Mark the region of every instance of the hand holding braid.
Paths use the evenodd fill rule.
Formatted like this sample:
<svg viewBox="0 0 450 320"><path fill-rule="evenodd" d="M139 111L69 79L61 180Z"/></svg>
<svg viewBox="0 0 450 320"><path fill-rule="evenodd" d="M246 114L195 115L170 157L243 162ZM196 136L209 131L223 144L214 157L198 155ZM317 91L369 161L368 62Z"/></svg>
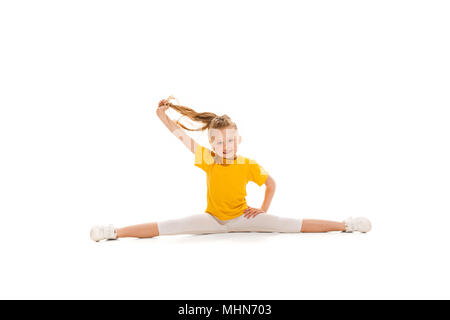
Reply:
<svg viewBox="0 0 450 320"><path fill-rule="evenodd" d="M189 128L180 123L178 119L176 122L176 124L186 130L191 131L202 131L208 129L218 129L228 127L237 129L236 125L231 119L228 115L218 116L217 114L210 112L198 112L188 107L180 105L178 100L172 94L166 99L162 99L159 103L157 111L158 115L165 112L169 108L171 108L178 112L183 116L187 117L191 120L195 122L199 122L203 124L201 128L193 129ZM173 99L177 100L177 104L174 104L169 101Z"/></svg>
<svg viewBox="0 0 450 320"><path fill-rule="evenodd" d="M174 105L171 103L170 102L171 99L175 99L178 101L173 95L172 95L165 99L160 100L159 105L158 103L157 113L159 116L162 112L163 113L170 107Z"/></svg>

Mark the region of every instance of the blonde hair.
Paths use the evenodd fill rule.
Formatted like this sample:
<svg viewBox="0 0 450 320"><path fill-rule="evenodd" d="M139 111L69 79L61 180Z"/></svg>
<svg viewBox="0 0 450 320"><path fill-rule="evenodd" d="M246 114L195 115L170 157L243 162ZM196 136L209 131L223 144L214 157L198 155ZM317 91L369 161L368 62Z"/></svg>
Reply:
<svg viewBox="0 0 450 320"><path fill-rule="evenodd" d="M176 124L186 130L191 131L203 131L207 129L213 129L232 128L237 129L236 123L226 114L219 116L217 114L210 112L197 112L191 108L177 104L172 104L169 100L176 99L175 97L171 95L166 100L165 105L167 105L181 114L188 117L193 121L203 123L202 127L195 129L189 128L180 123L177 119Z"/></svg>

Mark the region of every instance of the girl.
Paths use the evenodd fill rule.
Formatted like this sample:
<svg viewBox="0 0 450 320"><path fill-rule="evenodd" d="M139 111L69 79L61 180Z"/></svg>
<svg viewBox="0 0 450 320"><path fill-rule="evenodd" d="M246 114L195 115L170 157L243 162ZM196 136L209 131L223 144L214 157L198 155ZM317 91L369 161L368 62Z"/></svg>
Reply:
<svg viewBox="0 0 450 320"><path fill-rule="evenodd" d="M196 214L181 218L117 228L112 225L98 225L93 227L90 232L91 239L96 241L128 237L149 238L161 235L190 234L204 234L234 232L284 232L288 233L307 232L323 232L336 231L351 232L355 231L366 232L371 231L371 222L365 218L349 218L342 222L310 219L298 219L268 214L268 210L275 191L276 185L275 181L264 168L254 160L237 154L237 149L242 139L238 131L237 126L227 114L220 116L213 113L205 112L198 113L192 109L184 106L173 104L169 101L175 97L171 96L167 99L160 101L156 111L157 115L168 129L183 142L186 147L194 154L194 165L206 172L207 182L207 207L204 213ZM251 180L259 186L266 185L265 198L260 208L251 207L246 204L246 186ZM189 129L177 121L171 120L166 113L167 108L172 108L192 120L204 124L200 129ZM211 146L211 150L199 144L187 135L183 129L190 131L208 130L208 138Z"/></svg>

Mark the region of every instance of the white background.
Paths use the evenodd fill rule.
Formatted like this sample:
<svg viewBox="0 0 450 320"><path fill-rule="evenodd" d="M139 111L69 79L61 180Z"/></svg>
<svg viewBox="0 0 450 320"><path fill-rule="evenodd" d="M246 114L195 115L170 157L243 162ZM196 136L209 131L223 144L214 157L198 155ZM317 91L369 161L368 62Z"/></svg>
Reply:
<svg viewBox="0 0 450 320"><path fill-rule="evenodd" d="M30 298L219 299L381 299L449 298L450 152L450 75L450 6L444 1L88 1L1 1L0 12L0 299ZM268 214L341 221L350 216L367 216L374 224L371 233L281 234L256 233L166 236L150 239L126 239L96 243L89 239L89 229L95 224L113 224L118 227L202 213L206 207L206 180L204 172L194 166L193 154L167 130L154 113L158 102L172 93L182 104L199 111L227 114L238 124L243 140L237 153L257 160L277 181L277 190ZM265 189L249 182L247 200L250 206L261 206ZM188 134L208 146L205 132ZM169 109L172 119L179 117Z"/></svg>

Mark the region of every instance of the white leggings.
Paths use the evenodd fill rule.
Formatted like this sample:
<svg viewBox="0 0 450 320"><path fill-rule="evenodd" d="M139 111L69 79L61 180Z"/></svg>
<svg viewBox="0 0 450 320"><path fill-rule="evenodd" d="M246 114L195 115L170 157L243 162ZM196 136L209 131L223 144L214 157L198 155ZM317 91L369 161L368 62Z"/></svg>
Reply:
<svg viewBox="0 0 450 320"><path fill-rule="evenodd" d="M239 232L272 232L295 233L300 232L303 220L299 219L278 216L265 213L258 214L254 217L248 219L242 215L236 218L229 220L221 220L206 212L201 214L197 214L178 219L165 220L157 223L160 235L193 234L207 234L216 233Z"/></svg>

